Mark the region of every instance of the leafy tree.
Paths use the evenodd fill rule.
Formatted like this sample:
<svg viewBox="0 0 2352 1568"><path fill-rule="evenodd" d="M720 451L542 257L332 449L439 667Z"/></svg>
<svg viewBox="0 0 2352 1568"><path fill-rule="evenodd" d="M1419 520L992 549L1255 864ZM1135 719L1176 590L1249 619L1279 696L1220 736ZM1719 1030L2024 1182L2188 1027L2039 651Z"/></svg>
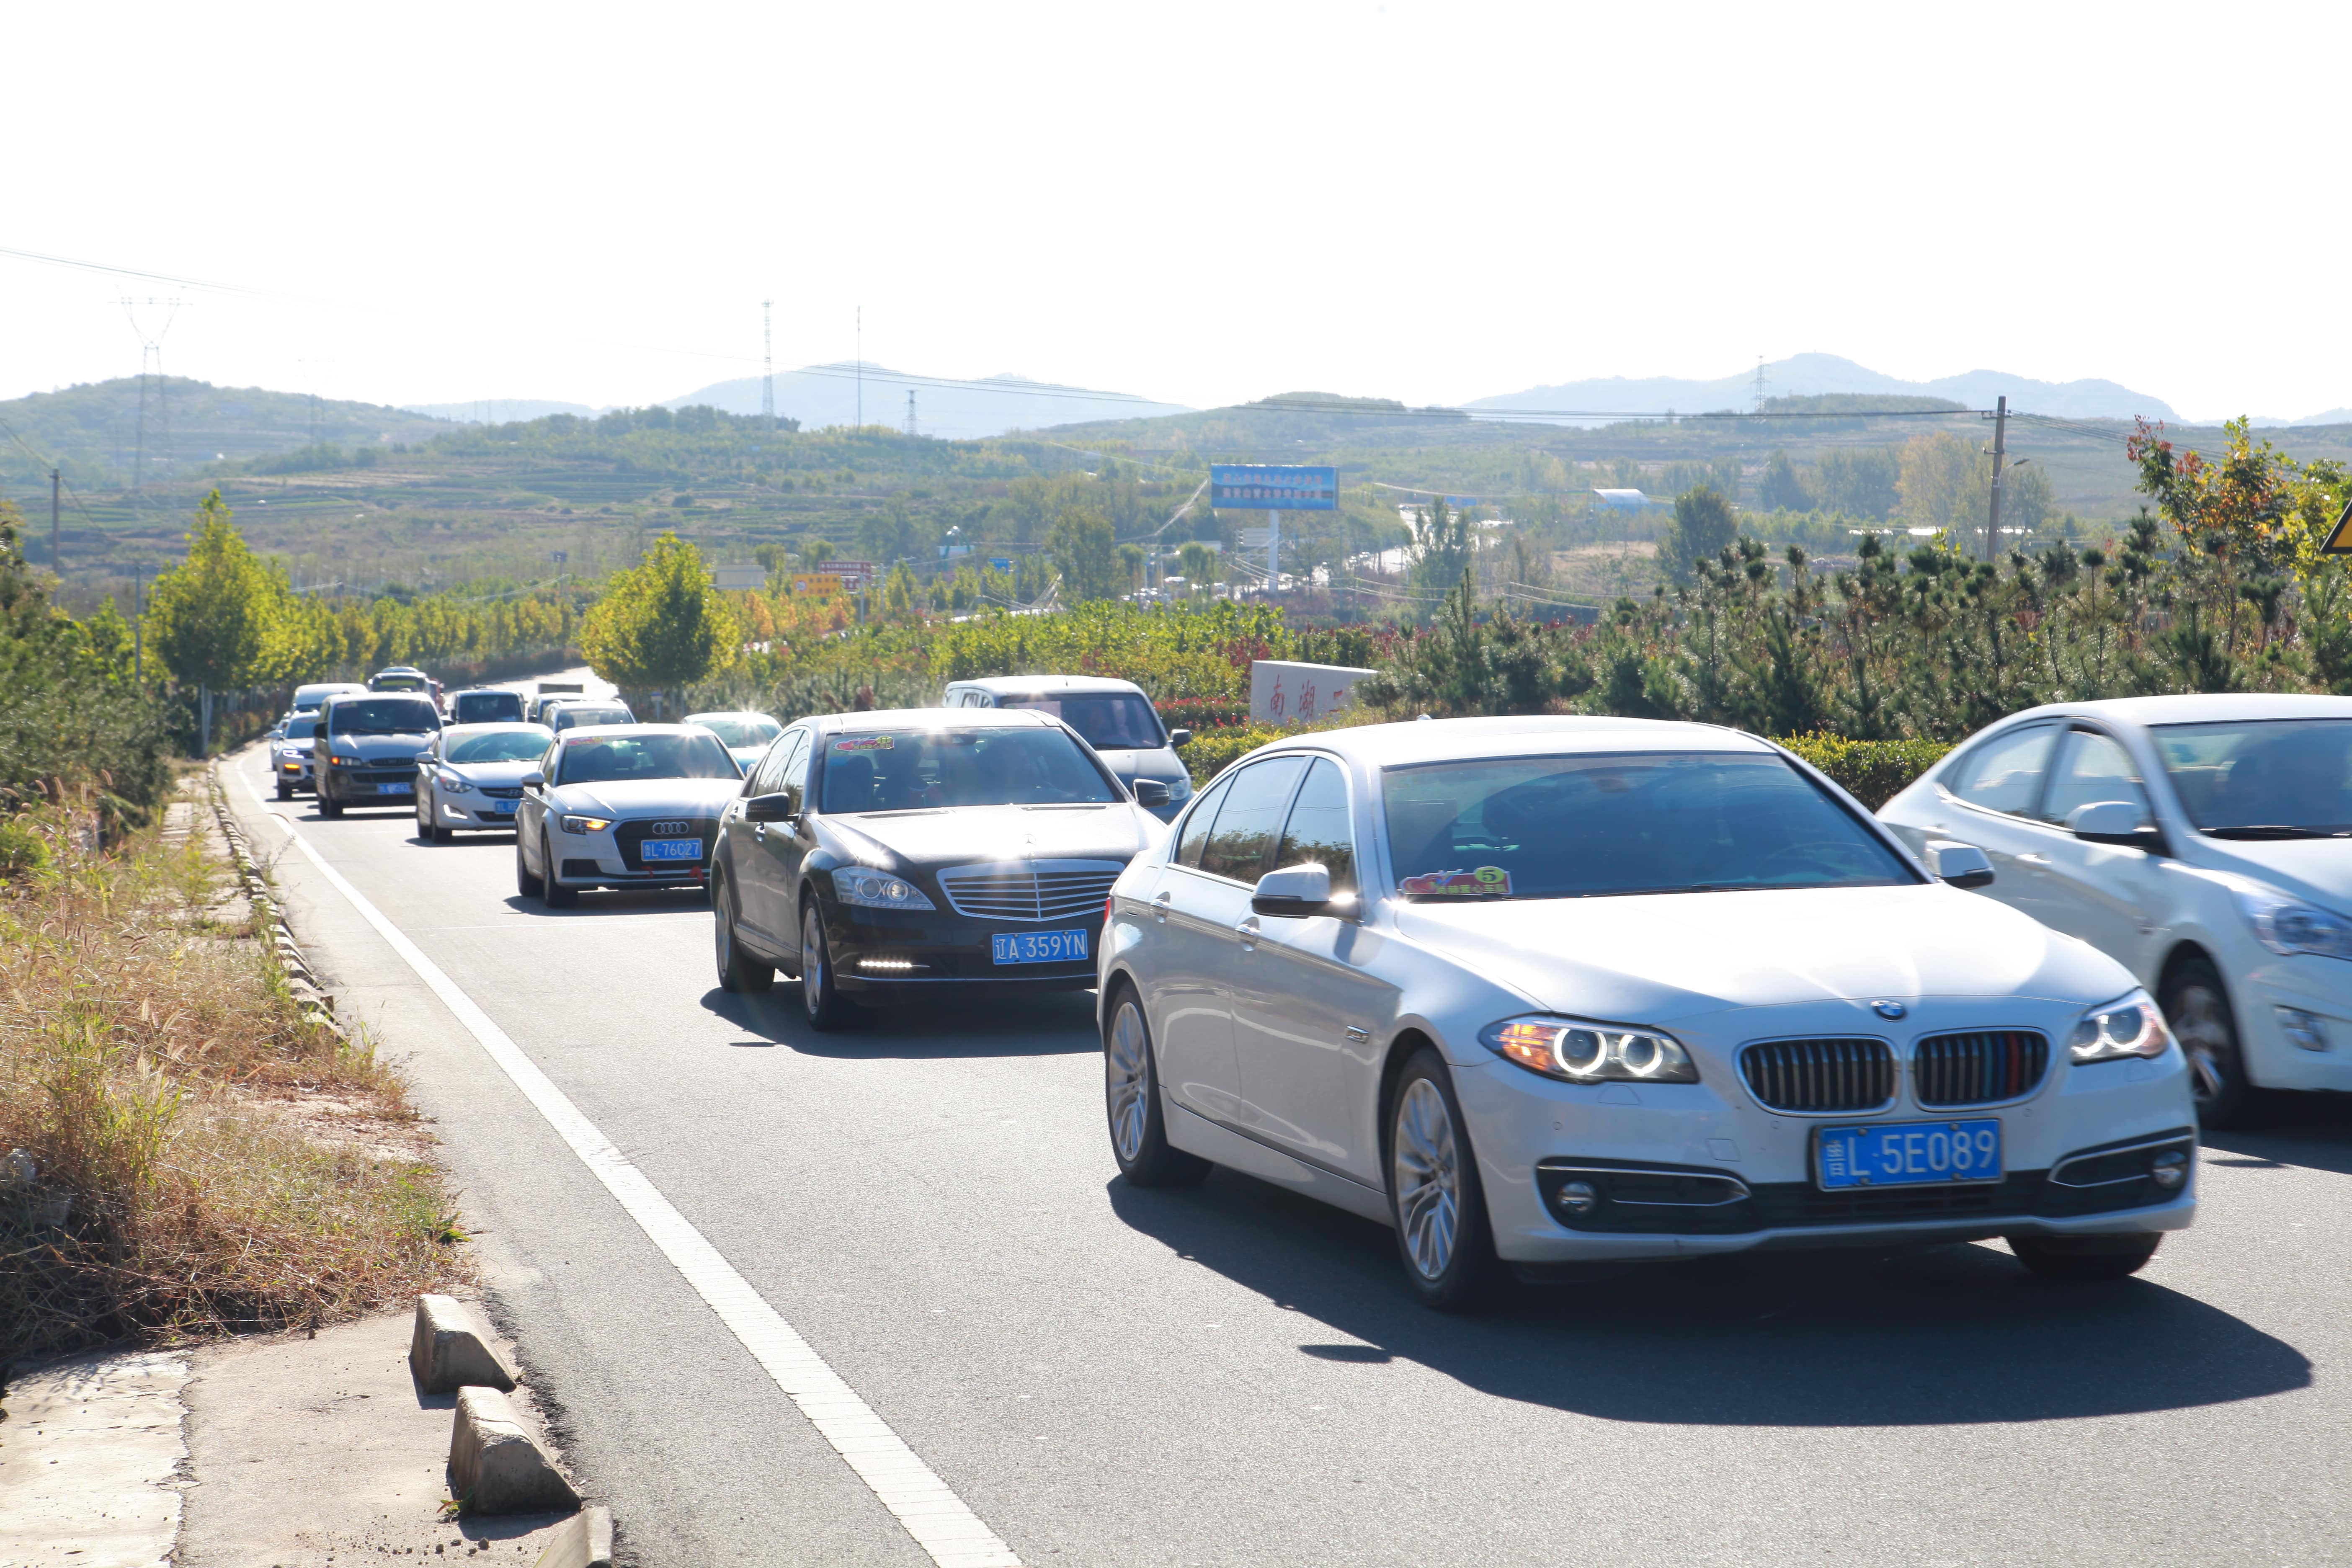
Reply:
<svg viewBox="0 0 2352 1568"><path fill-rule="evenodd" d="M1737 534L1737 523L1729 503L1723 493L1711 485L1702 485L1677 495L1675 504L1675 515L1663 546L1669 573L1677 583L1687 583L1699 562L1711 559L1731 544Z"/></svg>
<svg viewBox="0 0 2352 1568"><path fill-rule="evenodd" d="M1119 598L1124 592L1124 573L1118 552L1113 526L1107 515L1090 507L1071 505L1057 512L1045 542L1061 574L1065 596L1072 602Z"/></svg>
<svg viewBox="0 0 2352 1568"><path fill-rule="evenodd" d="M1178 552L1180 572L1191 595L1196 598L1205 596L1219 576L1217 553L1205 543L1196 540L1185 542Z"/></svg>
<svg viewBox="0 0 2352 1568"><path fill-rule="evenodd" d="M1816 500L1784 450L1776 450L1769 459L1757 490L1758 504L1766 510L1800 511L1811 510Z"/></svg>
<svg viewBox="0 0 2352 1568"><path fill-rule="evenodd" d="M1849 516L1883 519L1893 513L1900 503L1900 463L1895 452L1883 448L1856 450L1834 448L1821 453L1815 460L1814 474L1821 506L1829 510Z"/></svg>
<svg viewBox="0 0 2352 1568"><path fill-rule="evenodd" d="M1412 523L1414 556L1410 580L1415 588L1429 596L1452 594L1473 561L1475 541L1470 516L1465 510L1449 509L1444 497L1438 496L1415 515Z"/></svg>
<svg viewBox="0 0 2352 1568"><path fill-rule="evenodd" d="M741 638L739 628L696 547L666 530L637 566L615 574L583 625L582 642L592 668L625 691L643 694L660 689L682 699L684 688L736 661Z"/></svg>
<svg viewBox="0 0 2352 1568"><path fill-rule="evenodd" d="M199 689L201 710L201 754L209 755L213 695L253 684L262 672L280 607L279 579L252 555L216 489L202 501L196 526L187 536L191 548L187 560L156 578L147 609L148 639L160 660L177 680Z"/></svg>

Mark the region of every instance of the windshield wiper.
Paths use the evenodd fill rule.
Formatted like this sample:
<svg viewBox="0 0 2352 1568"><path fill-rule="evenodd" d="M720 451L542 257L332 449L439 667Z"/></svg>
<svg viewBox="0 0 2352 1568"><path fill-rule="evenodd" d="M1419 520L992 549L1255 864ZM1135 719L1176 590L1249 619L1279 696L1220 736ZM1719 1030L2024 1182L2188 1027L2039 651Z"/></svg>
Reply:
<svg viewBox="0 0 2352 1568"><path fill-rule="evenodd" d="M2286 840L2332 838L2352 837L2352 830L2338 828L2306 827L2285 825L2266 824L2200 828L2202 835L2225 839L2252 840Z"/></svg>

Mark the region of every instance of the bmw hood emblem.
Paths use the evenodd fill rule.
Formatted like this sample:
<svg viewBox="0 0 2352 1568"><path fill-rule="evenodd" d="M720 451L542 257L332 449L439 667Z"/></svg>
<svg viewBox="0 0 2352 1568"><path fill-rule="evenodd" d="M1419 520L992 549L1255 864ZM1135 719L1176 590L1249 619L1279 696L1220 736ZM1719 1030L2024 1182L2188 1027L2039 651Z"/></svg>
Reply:
<svg viewBox="0 0 2352 1568"><path fill-rule="evenodd" d="M1872 1003L1873 1010L1882 1018L1892 1020L1904 1018L1907 1009L1902 1003L1889 999L1883 999Z"/></svg>

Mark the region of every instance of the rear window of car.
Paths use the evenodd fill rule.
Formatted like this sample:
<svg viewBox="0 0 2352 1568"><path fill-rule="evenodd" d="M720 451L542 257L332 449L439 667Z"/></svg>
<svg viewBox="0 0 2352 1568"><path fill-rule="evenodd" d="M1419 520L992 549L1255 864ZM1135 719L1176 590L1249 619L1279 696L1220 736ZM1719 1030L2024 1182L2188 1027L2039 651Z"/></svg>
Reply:
<svg viewBox="0 0 2352 1568"><path fill-rule="evenodd" d="M1401 895L1434 901L1494 898L1558 898L1717 890L1898 885L1919 880L1886 843L1779 756L1767 754L1638 752L1526 757L1419 765L1390 770L1383 778L1384 806Z"/></svg>
<svg viewBox="0 0 2352 1568"><path fill-rule="evenodd" d="M708 733L661 733L577 737L565 742L558 785L672 778L738 779L742 775L724 746Z"/></svg>
<svg viewBox="0 0 2352 1568"><path fill-rule="evenodd" d="M688 719L685 721L710 731L730 748L765 747L782 732L782 726L772 720L758 715L712 715Z"/></svg>
<svg viewBox="0 0 2352 1568"><path fill-rule="evenodd" d="M1025 726L1018 729L972 729L834 734L824 738L823 811L836 814L1022 805L1109 804L1123 797L1093 760L1063 730Z"/></svg>
<svg viewBox="0 0 2352 1568"><path fill-rule="evenodd" d="M521 721L525 715L520 694L510 692L460 693L452 702L454 721L464 723Z"/></svg>
<svg viewBox="0 0 2352 1568"><path fill-rule="evenodd" d="M430 701L415 698L388 696L334 702L326 711L331 733L358 735L426 732L440 729L439 714Z"/></svg>
<svg viewBox="0 0 2352 1568"><path fill-rule="evenodd" d="M1167 741L1150 701L1140 696L1128 692L999 695L995 705L1001 709L1032 709L1054 714L1066 723L1097 750L1150 750L1163 747Z"/></svg>
<svg viewBox="0 0 2352 1568"><path fill-rule="evenodd" d="M558 730L575 728L635 723L634 716L626 707L570 704L553 710L548 721Z"/></svg>

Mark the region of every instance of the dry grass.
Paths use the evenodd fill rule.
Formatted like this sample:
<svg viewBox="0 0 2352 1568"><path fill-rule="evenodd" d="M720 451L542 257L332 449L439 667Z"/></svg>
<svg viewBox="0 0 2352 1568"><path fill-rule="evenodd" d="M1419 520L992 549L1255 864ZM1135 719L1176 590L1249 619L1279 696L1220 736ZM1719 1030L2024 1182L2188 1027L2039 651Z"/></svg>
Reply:
<svg viewBox="0 0 2352 1568"><path fill-rule="evenodd" d="M152 828L101 859L68 859L0 888L0 1156L21 1148L38 1171L29 1186L0 1165L0 1365L23 1353L60 1352L134 1336L168 1341L336 1320L434 1284L456 1270L450 1206L438 1173L422 1156L383 1157L384 1138L323 1140L306 1132L322 1119L294 1113L323 1101L369 1126L415 1125L398 1079L366 1048L303 1021L276 966L247 930L251 918L218 863L205 858L201 834L174 847ZM64 1225L54 1224L58 1197L71 1194ZM422 1151L422 1137L389 1140Z"/></svg>

